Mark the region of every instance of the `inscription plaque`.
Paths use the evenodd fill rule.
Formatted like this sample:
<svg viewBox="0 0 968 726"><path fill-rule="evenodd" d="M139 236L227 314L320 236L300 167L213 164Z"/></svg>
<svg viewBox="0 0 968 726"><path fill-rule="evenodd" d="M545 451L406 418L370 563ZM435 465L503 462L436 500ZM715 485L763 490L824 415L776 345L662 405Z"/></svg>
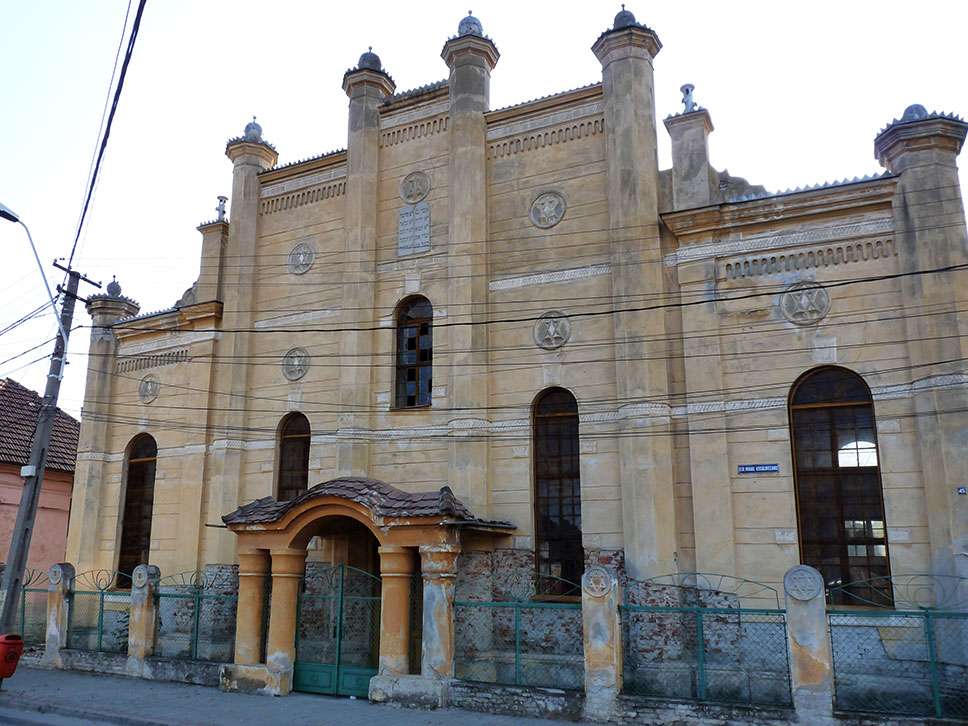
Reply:
<svg viewBox="0 0 968 726"><path fill-rule="evenodd" d="M430 247L430 206L428 202L422 202L412 206L405 206L401 208L398 217L398 256L402 256L429 251Z"/></svg>

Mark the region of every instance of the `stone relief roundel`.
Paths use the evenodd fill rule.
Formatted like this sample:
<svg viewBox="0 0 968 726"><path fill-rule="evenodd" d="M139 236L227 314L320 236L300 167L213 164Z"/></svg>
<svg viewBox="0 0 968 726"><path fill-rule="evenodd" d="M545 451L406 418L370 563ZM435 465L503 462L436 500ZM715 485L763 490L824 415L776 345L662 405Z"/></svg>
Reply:
<svg viewBox="0 0 968 726"><path fill-rule="evenodd" d="M295 348L287 352L283 360L282 367L285 378L291 381L297 380L303 377L307 372L310 358L308 352L301 348Z"/></svg>
<svg viewBox="0 0 968 726"><path fill-rule="evenodd" d="M312 246L307 243L299 243L289 252L287 264L289 271L293 274L300 275L306 273L313 265L315 258L315 251Z"/></svg>
<svg viewBox="0 0 968 726"><path fill-rule="evenodd" d="M426 197L430 190L431 182L429 175L422 171L414 171L405 176L400 185L400 196L407 204L415 204L421 201Z"/></svg>
<svg viewBox="0 0 968 726"><path fill-rule="evenodd" d="M148 573L146 565L139 565L134 570L132 574L132 580L135 587L140 588L144 587L148 581Z"/></svg>
<svg viewBox="0 0 968 726"><path fill-rule="evenodd" d="M541 316L534 324L533 337L536 344L540 347L547 350L554 350L560 348L569 340L571 332L571 325L569 320L561 311L551 311Z"/></svg>
<svg viewBox="0 0 968 726"><path fill-rule="evenodd" d="M612 580L611 576L607 570L600 566L594 566L586 570L582 578L582 586L584 591L589 595L593 597L603 597L608 594L611 589Z"/></svg>
<svg viewBox="0 0 968 726"><path fill-rule="evenodd" d="M156 375L148 374L140 381L138 392L139 398L142 403L148 404L154 401L157 397L160 391L160 382Z"/></svg>
<svg viewBox="0 0 968 726"><path fill-rule="evenodd" d="M793 284L782 293L779 303L781 313L790 322L797 325L808 325L816 323L826 315L830 307L830 298L827 290L815 282L807 281L802 281Z"/></svg>
<svg viewBox="0 0 968 726"><path fill-rule="evenodd" d="M58 584L62 581L63 577L63 572L62 568L59 564L55 564L50 567L48 577L50 584Z"/></svg>
<svg viewBox="0 0 968 726"><path fill-rule="evenodd" d="M563 196L557 192L546 192L537 197L531 205L529 216L531 223L540 228L545 229L555 226L564 216L566 205Z"/></svg>
<svg viewBox="0 0 968 726"><path fill-rule="evenodd" d="M803 601L810 600L816 597L822 593L824 584L821 574L813 568L803 565L799 565L789 570L784 577L784 589L792 598Z"/></svg>

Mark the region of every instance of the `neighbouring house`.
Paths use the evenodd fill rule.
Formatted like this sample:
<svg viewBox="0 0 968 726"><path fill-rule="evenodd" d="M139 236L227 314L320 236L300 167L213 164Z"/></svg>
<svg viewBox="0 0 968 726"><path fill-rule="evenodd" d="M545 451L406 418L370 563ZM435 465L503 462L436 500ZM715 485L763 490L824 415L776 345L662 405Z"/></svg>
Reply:
<svg viewBox="0 0 968 726"><path fill-rule="evenodd" d="M27 563L28 567L46 573L50 566L64 560L80 422L58 408L56 416ZM34 433L43 397L8 377L0 382L0 560L5 561L8 552L21 498L23 482L20 469L29 462Z"/></svg>

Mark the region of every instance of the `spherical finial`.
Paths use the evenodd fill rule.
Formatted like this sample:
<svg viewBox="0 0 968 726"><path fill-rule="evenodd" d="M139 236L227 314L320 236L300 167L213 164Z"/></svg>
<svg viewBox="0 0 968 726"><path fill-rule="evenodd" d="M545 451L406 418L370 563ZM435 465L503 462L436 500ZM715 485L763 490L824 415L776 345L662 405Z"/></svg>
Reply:
<svg viewBox="0 0 968 726"><path fill-rule="evenodd" d="M900 120L902 123L920 120L928 117L928 113L925 107L919 104L913 104L906 108Z"/></svg>
<svg viewBox="0 0 968 726"><path fill-rule="evenodd" d="M256 117L254 114L252 122L246 125L244 133L244 139L248 142L255 142L257 143L262 141L262 127L256 121Z"/></svg>
<svg viewBox="0 0 968 726"><path fill-rule="evenodd" d="M625 9L625 4L622 4L622 10L615 16L613 24L613 29L618 30L620 29L637 25L635 17L633 13Z"/></svg>
<svg viewBox="0 0 968 726"><path fill-rule="evenodd" d="M481 23L477 18L473 16L471 11L469 10L467 16L460 21L458 29L458 36L464 36L471 35L479 37L483 37L483 31Z"/></svg>
<svg viewBox="0 0 968 726"><path fill-rule="evenodd" d="M112 278L112 282L108 283L107 288L107 294L111 297L117 298L121 296L121 288L120 284L116 280L116 278L113 274Z"/></svg>
<svg viewBox="0 0 968 726"><path fill-rule="evenodd" d="M358 65L358 69L365 69L377 71L382 71L382 65L380 57L372 52L372 46L369 46L368 51L362 54L359 59Z"/></svg>

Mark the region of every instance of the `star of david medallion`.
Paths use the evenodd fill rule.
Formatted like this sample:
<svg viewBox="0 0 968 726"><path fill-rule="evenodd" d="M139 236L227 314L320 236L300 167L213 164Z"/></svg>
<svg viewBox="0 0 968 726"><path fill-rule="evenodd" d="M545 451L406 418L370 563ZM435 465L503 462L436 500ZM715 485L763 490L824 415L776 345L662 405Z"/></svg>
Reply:
<svg viewBox="0 0 968 726"><path fill-rule="evenodd" d="M612 583L611 574L601 566L595 566L586 570L582 578L582 585L583 589L589 596L596 597L603 597L608 594L611 589Z"/></svg>
<svg viewBox="0 0 968 726"><path fill-rule="evenodd" d="M560 348L569 340L571 332L571 325L569 319L562 313L558 311L551 311L541 316L534 324L533 333L533 339L538 346L547 350L554 350Z"/></svg>
<svg viewBox="0 0 968 726"><path fill-rule="evenodd" d="M400 197L408 204L415 204L425 198L429 192L431 183L430 178L424 171L414 171L406 175L400 185Z"/></svg>
<svg viewBox="0 0 968 726"><path fill-rule="evenodd" d="M551 228L561 221L565 213L566 205L563 196L557 192L546 192L537 197L532 204L529 213L529 220L536 226L542 229Z"/></svg>
<svg viewBox="0 0 968 726"><path fill-rule="evenodd" d="M812 568L804 565L799 565L789 570L784 577L784 589L793 599L804 601L812 599L823 592L823 579L819 572Z"/></svg>
<svg viewBox="0 0 968 726"><path fill-rule="evenodd" d="M139 565L134 570L132 574L132 580L135 587L140 588L144 587L148 581L148 576L147 567L144 565Z"/></svg>
<svg viewBox="0 0 968 726"><path fill-rule="evenodd" d="M793 324L802 326L814 324L823 318L829 310L830 304L830 298L827 290L814 282L802 281L793 284L782 293L779 303L780 311L787 320Z"/></svg>
<svg viewBox="0 0 968 726"><path fill-rule="evenodd" d="M63 572L62 568L60 564L55 564L50 567L48 577L50 584L58 584L62 581L63 577Z"/></svg>
<svg viewBox="0 0 968 726"><path fill-rule="evenodd" d="M287 380L294 381L303 377L308 370L309 360L309 354L303 348L295 348L287 352L283 360L282 367L284 376Z"/></svg>
<svg viewBox="0 0 968 726"><path fill-rule="evenodd" d="M139 384L138 393L140 401L145 404L153 402L157 397L160 391L160 382L156 375L150 374L144 377Z"/></svg>
<svg viewBox="0 0 968 726"><path fill-rule="evenodd" d="M288 269L293 274L300 275L306 273L313 265L315 258L315 252L312 246L307 243L300 243L291 250L288 256Z"/></svg>

